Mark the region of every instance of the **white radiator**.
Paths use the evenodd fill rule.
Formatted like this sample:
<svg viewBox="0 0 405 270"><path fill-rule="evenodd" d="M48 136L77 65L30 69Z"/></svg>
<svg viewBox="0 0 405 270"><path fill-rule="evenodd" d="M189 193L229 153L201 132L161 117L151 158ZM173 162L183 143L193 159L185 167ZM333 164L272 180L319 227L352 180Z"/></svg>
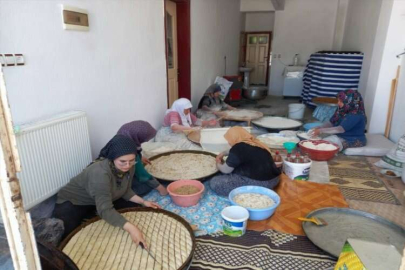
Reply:
<svg viewBox="0 0 405 270"><path fill-rule="evenodd" d="M25 209L27 210L55 194L73 177L77 175L92 161L88 129L86 114L84 112L74 111L54 117L50 119L23 126L16 128L16 134L17 146L21 162L21 172L17 174L21 186L24 205Z"/></svg>

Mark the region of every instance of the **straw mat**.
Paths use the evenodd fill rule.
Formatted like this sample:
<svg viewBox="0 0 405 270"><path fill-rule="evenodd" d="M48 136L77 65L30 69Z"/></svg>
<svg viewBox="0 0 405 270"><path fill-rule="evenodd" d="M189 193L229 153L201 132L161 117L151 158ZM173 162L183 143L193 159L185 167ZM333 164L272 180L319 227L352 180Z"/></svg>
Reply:
<svg viewBox="0 0 405 270"><path fill-rule="evenodd" d="M306 237L283 233L272 230L267 230L263 232L247 231L245 235L241 237L231 237L218 235L198 237L196 240L197 244L195 253L192 264L190 269L198 270L203 269L241 269L248 270L253 269L257 270L266 269L270 270L291 269L309 270L320 269L326 269L334 266L336 262L335 258L327 254L318 248Z"/></svg>
<svg viewBox="0 0 405 270"><path fill-rule="evenodd" d="M375 173L372 169L372 165L370 165L366 157L358 156L348 156L340 155L328 162L330 177L330 184L338 186L346 199L376 202L394 204L399 204L399 202L390 190L389 191L384 183Z"/></svg>
<svg viewBox="0 0 405 270"><path fill-rule="evenodd" d="M161 211L132 211L121 214L129 221L134 224L142 231L150 249L149 253L133 242L129 234L120 228L111 226L103 220L99 220L88 224L78 231L68 240L67 244L63 247L64 243L62 243L63 251L66 254L75 262L79 269L140 269L144 270L155 269L178 269L184 266L191 258L194 246L192 232L179 220Z"/></svg>
<svg viewBox="0 0 405 270"><path fill-rule="evenodd" d="M280 177L280 183L275 190L281 198L281 202L273 216L268 219L261 221L249 221L247 228L251 230L262 231L269 229L273 229L280 232L289 233L297 235L305 235L298 217L304 217L310 212L319 208L332 207L348 207L348 205L341 193L338 187L326 184L321 184L296 180L290 180L286 175L282 174Z"/></svg>

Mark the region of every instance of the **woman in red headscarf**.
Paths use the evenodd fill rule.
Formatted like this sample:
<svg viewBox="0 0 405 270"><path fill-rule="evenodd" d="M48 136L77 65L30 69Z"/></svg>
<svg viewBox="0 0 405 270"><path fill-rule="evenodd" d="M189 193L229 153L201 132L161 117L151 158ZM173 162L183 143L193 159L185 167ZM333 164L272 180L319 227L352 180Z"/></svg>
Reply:
<svg viewBox="0 0 405 270"><path fill-rule="evenodd" d="M346 148L361 147L366 145L365 129L367 121L367 118L365 112L363 99L360 93L356 90L349 90L342 91L337 94L338 102L338 108L337 110L328 122L324 123L323 125L310 131L311 136L316 136L320 134L329 134L332 135L323 139L330 141L339 145L341 151Z"/></svg>

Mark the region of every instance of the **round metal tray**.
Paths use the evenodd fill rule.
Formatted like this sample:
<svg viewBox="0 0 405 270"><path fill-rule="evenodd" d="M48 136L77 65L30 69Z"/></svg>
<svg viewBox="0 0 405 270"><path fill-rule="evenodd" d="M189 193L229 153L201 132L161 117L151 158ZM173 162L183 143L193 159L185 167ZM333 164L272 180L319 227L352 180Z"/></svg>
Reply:
<svg viewBox="0 0 405 270"><path fill-rule="evenodd" d="M381 243L390 244L396 247L401 254L405 245L405 229L382 217L369 213L357 210L346 208L323 208L310 212L306 218L315 217L324 219L329 224L325 226L319 226L311 222L302 222L303 229L307 236L315 245L334 256L339 257L345 242L349 238L359 239Z"/></svg>
<svg viewBox="0 0 405 270"><path fill-rule="evenodd" d="M173 151L167 152L153 156L154 157L149 158L150 161L152 161L161 157L177 153L185 153L200 154L207 155L211 156L215 158L217 156L214 154L209 152L197 150L179 150L177 151ZM218 169L217 168L215 172L208 175L203 176L198 178L194 178L193 180L205 180L205 178L209 177L216 174L218 171ZM158 179L166 181L171 181L171 182L179 180L180 179L168 179L157 177L156 176L149 172L151 175Z"/></svg>
<svg viewBox="0 0 405 270"><path fill-rule="evenodd" d="M289 138L286 141L298 143L301 140L295 136L286 136L282 134L278 133L270 133L261 135L255 137L265 144L270 148L275 149L284 149L283 143L279 144L271 144L266 142L262 140L259 139L261 138L278 137Z"/></svg>
<svg viewBox="0 0 405 270"><path fill-rule="evenodd" d="M289 130L296 129L302 126L302 122L298 121L299 120L290 119L283 117L277 117L267 116L260 119L252 121L253 124L257 126L272 130ZM267 118L281 118L291 120L296 122L296 124L294 124L288 127L280 127L267 125L263 123L263 119L264 120Z"/></svg>

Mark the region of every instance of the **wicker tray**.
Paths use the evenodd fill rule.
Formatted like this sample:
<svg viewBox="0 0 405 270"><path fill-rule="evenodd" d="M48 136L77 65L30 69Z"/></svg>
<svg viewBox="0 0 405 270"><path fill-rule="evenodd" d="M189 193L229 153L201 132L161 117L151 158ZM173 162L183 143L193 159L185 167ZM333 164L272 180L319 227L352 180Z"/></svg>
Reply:
<svg viewBox="0 0 405 270"><path fill-rule="evenodd" d="M225 120L238 121L250 121L258 119L262 117L263 117L263 113L259 111L250 110L246 110L245 109L241 110L235 110L238 111L247 111L245 112L250 113L253 115L247 116L236 116L231 114L236 111L231 110L220 112L220 117Z"/></svg>
<svg viewBox="0 0 405 270"><path fill-rule="evenodd" d="M98 217L93 219L82 225L74 231L63 241L59 247L66 254L76 263L79 269L133 269L152 270L159 269L187 269L191 262L195 248L195 238L191 227L183 218L165 210L148 208L129 208L120 211L128 220L137 226L143 233L149 248L149 253L134 243L127 232L117 227L113 227Z"/></svg>
<svg viewBox="0 0 405 270"><path fill-rule="evenodd" d="M196 150L182 150L180 151L173 151L164 153L154 156L149 159L152 163L153 165L153 161L160 158L160 157L167 156L173 154L179 153L183 154L188 153L195 154L199 154L211 156L215 158L217 156L214 154L209 152ZM201 175L194 177L191 178L194 180L201 180L205 178L209 177L217 173L218 169L216 167L215 171L209 174L205 175ZM173 179L169 177L161 177L152 173L148 171L151 175L158 179L168 181L176 181L181 179ZM148 170L149 166L148 164L145 168ZM179 171L181 171L181 168L179 164Z"/></svg>
<svg viewBox="0 0 405 270"><path fill-rule="evenodd" d="M187 136L188 140L189 140L194 143L200 145L200 141L201 135L200 131L194 131L190 133Z"/></svg>
<svg viewBox="0 0 405 270"><path fill-rule="evenodd" d="M337 98L329 97L316 97L312 99L312 102L318 105L336 106L338 106L338 100Z"/></svg>

